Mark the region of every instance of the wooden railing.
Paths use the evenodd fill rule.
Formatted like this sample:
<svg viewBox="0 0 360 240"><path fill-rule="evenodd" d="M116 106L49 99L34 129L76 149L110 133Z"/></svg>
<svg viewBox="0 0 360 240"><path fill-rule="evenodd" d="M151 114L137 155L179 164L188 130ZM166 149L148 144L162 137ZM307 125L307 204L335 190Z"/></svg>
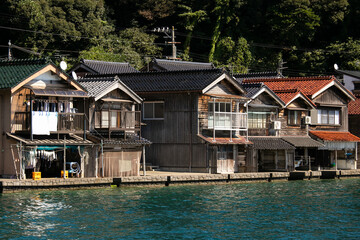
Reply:
<svg viewBox="0 0 360 240"><path fill-rule="evenodd" d="M84 124L86 124L84 120L85 118L85 114L83 113L58 113L57 126L57 131L54 133L60 133L79 132L83 132L85 128ZM30 112L16 112L14 116L14 120L12 126L12 132L21 131L31 131L31 125Z"/></svg>
<svg viewBox="0 0 360 240"><path fill-rule="evenodd" d="M115 110L112 110L108 111L99 111L95 113L95 128L107 129L114 130L136 130L140 130L141 124L141 111L127 111Z"/></svg>

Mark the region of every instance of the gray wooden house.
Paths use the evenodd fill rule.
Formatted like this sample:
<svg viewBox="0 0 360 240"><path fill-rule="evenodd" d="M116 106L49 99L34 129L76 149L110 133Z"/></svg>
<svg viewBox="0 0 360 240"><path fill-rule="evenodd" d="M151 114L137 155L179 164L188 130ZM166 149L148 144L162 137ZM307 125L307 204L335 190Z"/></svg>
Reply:
<svg viewBox="0 0 360 240"><path fill-rule="evenodd" d="M244 160L246 145L251 144L247 139L247 114L245 104L248 99L244 97L245 91L227 72L219 69L204 70L174 71L125 74L118 74L119 79L129 87L144 100L142 107L142 118L145 125L142 129L142 136L151 141L152 145L146 148L146 161L164 170L219 173L238 172L241 164Z"/></svg>
<svg viewBox="0 0 360 240"><path fill-rule="evenodd" d="M41 172L42 177L60 177L62 169L70 170L68 165L74 166L72 173L84 177L94 176L94 167L91 159L93 143L86 138L87 121L84 110L88 96L86 90L69 76L51 62L44 59L34 60L22 60L4 61L0 62L0 131L3 133L0 138L1 151L0 156L0 176L5 177L16 177L21 178L30 177L33 171Z"/></svg>
<svg viewBox="0 0 360 240"><path fill-rule="evenodd" d="M99 176L108 177L139 176L141 158L144 152L143 149L145 145L150 145L149 141L141 137L141 110L142 99L128 87L116 76L102 76L98 75L78 80L80 84L87 89L90 97L87 106L89 119L90 133L89 138L102 146L98 150L97 172Z"/></svg>

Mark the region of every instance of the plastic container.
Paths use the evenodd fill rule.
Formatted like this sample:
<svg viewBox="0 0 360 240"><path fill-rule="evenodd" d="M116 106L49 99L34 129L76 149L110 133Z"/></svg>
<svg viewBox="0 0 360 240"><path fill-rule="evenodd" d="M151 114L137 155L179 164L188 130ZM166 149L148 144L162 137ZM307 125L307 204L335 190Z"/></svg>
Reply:
<svg viewBox="0 0 360 240"><path fill-rule="evenodd" d="M66 178L68 178L68 171L65 171L65 179ZM63 172L64 172L62 169L61 171L61 178L64 178Z"/></svg>
<svg viewBox="0 0 360 240"><path fill-rule="evenodd" d="M32 179L35 180L41 180L41 172L32 172Z"/></svg>

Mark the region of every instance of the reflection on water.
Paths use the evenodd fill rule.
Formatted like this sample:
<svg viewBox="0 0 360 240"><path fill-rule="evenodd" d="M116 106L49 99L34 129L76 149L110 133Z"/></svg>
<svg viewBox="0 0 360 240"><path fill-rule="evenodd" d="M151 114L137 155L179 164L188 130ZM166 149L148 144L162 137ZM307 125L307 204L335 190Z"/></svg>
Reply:
<svg viewBox="0 0 360 240"><path fill-rule="evenodd" d="M54 239L88 239L92 238L109 239L236 239L244 238L257 239L286 239L290 238L301 239L337 239L341 238L356 239L360 233L360 178L350 180L306 181L218 185L174 186L167 187L102 189L36 192L26 192L11 194L0 194L0 237L6 239L27 239L31 238Z"/></svg>

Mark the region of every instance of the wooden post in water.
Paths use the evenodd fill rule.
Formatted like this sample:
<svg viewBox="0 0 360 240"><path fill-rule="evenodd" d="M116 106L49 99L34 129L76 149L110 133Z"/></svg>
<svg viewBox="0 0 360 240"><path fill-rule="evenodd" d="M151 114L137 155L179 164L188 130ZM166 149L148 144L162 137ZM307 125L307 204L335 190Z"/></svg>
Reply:
<svg viewBox="0 0 360 240"><path fill-rule="evenodd" d="M66 136L64 136L64 155L63 159L64 157L63 168L63 178L66 179Z"/></svg>

